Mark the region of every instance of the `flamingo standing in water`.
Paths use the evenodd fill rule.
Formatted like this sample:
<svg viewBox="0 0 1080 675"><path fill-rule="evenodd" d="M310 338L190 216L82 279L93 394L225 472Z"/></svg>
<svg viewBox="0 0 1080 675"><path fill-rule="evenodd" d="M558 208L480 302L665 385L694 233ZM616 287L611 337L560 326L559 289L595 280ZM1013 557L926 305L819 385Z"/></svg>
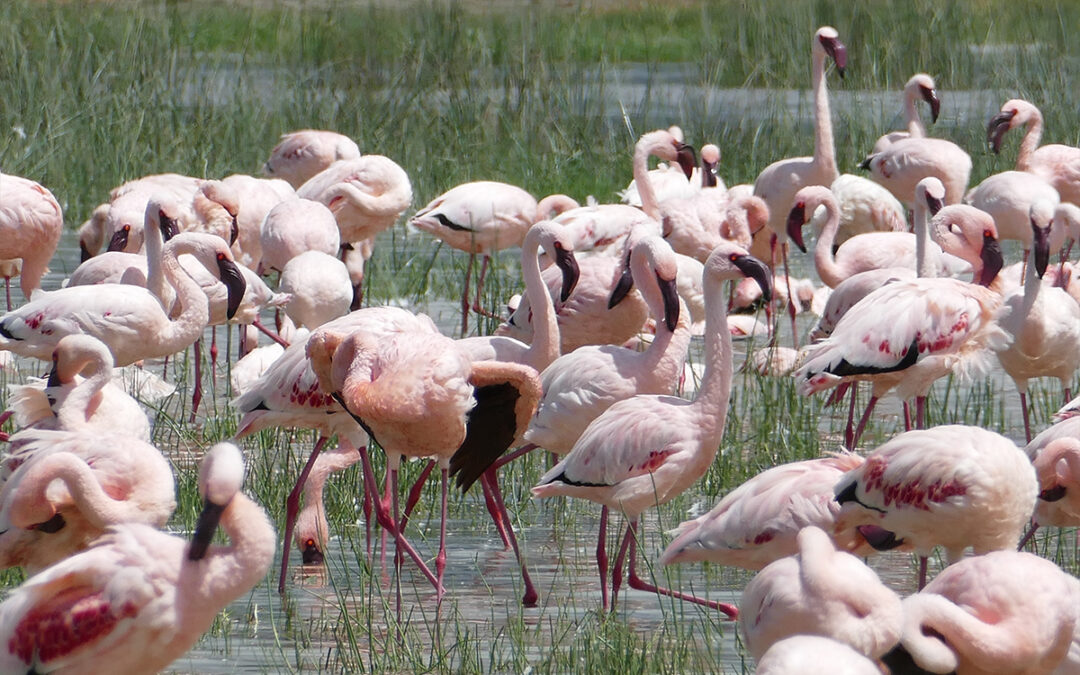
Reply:
<svg viewBox="0 0 1080 675"><path fill-rule="evenodd" d="M99 672L152 673L160 671L188 650L211 625L220 610L262 580L275 551L274 529L262 508L241 492L244 469L242 454L233 444L221 443L210 449L202 463L198 489L206 502L191 542L138 523L114 526L88 550L46 569L10 593L0 607L0 672ZM227 547L210 545L219 522L232 541Z"/></svg>
<svg viewBox="0 0 1080 675"><path fill-rule="evenodd" d="M873 147L871 154L880 152L895 142L908 138L921 138L926 136L926 128L919 114L917 104L921 100L925 101L930 107L931 121L936 123L940 110L940 100L937 95L936 85L932 77L925 73L917 73L908 80L904 88L904 114L907 125L907 129L903 131L894 131L880 137Z"/></svg>
<svg viewBox="0 0 1080 675"><path fill-rule="evenodd" d="M50 191L35 181L9 174L1 174L0 179L0 260L21 259L20 287L25 298L29 299L33 291L40 287L41 279L47 270L47 266L58 245L63 229L63 216L61 206ZM11 307L9 276L5 277L8 311Z"/></svg>
<svg viewBox="0 0 1080 675"><path fill-rule="evenodd" d="M950 565L960 559L965 548L972 546L977 554L1015 547L1034 508L1038 487L1033 467L1023 452L1008 438L975 426L947 425L901 433L869 454L862 466L849 472L835 485L836 500L844 507L838 519L843 527L857 526L872 546L884 551L903 543L910 544L921 557L919 588L925 584L926 557L934 546L944 546Z"/></svg>
<svg viewBox="0 0 1080 675"><path fill-rule="evenodd" d="M613 596L617 597L623 563L629 546L629 585L634 588L668 595L718 608L733 618L738 611L730 605L707 601L647 583L638 577L636 570L637 526L640 514L651 505L662 504L677 496L704 474L717 454L724 429L733 369L730 336L726 328L724 281L749 276L758 280L767 299L771 294L770 273L766 265L733 244L721 243L706 262L703 282L707 305L705 358L706 369L693 402L670 396L639 395L614 404L589 425L569 453L532 488L534 497L567 496L585 498L603 504L597 550L603 606L607 610L607 558L605 545L608 508L620 509L629 522L613 569Z"/></svg>
<svg viewBox="0 0 1080 675"><path fill-rule="evenodd" d="M263 166L263 173L286 181L296 190L309 179L337 161L355 159L361 156L358 145L350 138L340 133L326 130L305 129L283 134Z"/></svg>
<svg viewBox="0 0 1080 675"><path fill-rule="evenodd" d="M1016 169L1037 175L1052 185L1063 201L1080 204L1080 148L1059 144L1039 145L1043 127L1043 118L1037 107L1023 99L1012 99L1005 103L998 114L992 118L987 127L987 141L995 155L1000 152L1003 139L1008 130L1023 126L1027 127L1018 151Z"/></svg>

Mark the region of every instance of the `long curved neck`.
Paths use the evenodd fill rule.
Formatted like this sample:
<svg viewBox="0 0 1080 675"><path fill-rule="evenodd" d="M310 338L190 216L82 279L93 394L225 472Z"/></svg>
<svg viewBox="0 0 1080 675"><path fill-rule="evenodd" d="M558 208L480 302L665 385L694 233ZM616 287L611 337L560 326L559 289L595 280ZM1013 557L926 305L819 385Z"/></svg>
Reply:
<svg viewBox="0 0 1080 675"><path fill-rule="evenodd" d="M539 371L545 368L559 356L561 338L552 298L548 291L543 279L538 258L539 240L527 237L522 253L522 270L526 291L532 311L533 338L527 350L527 362Z"/></svg>
<svg viewBox="0 0 1080 675"><path fill-rule="evenodd" d="M907 127L910 137L915 138L922 138L926 136L926 129L921 119L917 105L917 92L911 92L905 95L904 102L904 110Z"/></svg>
<svg viewBox="0 0 1080 675"><path fill-rule="evenodd" d="M227 546L213 546L202 561L193 564L187 561L181 577L181 589L208 598L235 598L263 578L275 551L275 536L274 529L262 508L242 493L236 493L222 515L220 526L228 535L231 543Z"/></svg>
<svg viewBox="0 0 1080 675"><path fill-rule="evenodd" d="M654 188L648 176L648 158L653 152L653 146L640 144L635 147L632 170L635 183L641 202L642 211L651 218L659 222L661 218L658 199Z"/></svg>
<svg viewBox="0 0 1080 675"><path fill-rule="evenodd" d="M42 458L28 469L28 474L18 483L17 495L12 502L24 503L28 501L36 507L47 503L45 493L49 484L58 479L66 485L74 500L76 507L91 524L99 528L124 521L138 520L142 509L140 505L124 500L113 499L105 492L90 466L82 459L68 452L58 452ZM21 526L41 521L41 516L32 514L33 506L27 504L27 508L12 513L12 522Z"/></svg>
<svg viewBox="0 0 1080 675"><path fill-rule="evenodd" d="M827 171L829 176L826 184L831 184L839 174L836 163L834 143L828 94L825 75L825 64L826 56L823 51L814 50L813 57L812 83L814 99L814 114L815 128L813 162L822 171Z"/></svg>
<svg viewBox="0 0 1080 675"><path fill-rule="evenodd" d="M723 282L706 273L704 293L706 305L705 344L704 356L706 367L696 395L691 404L700 410L700 422L703 438L715 443L718 448L723 433L730 396L733 360L730 330L727 325L726 298Z"/></svg>
<svg viewBox="0 0 1080 675"><path fill-rule="evenodd" d="M161 256L162 271L167 282L175 289L180 310L179 315L169 323L169 328L160 338L161 352L174 353L189 346L199 337L209 321L209 304L206 294L194 280L183 269L178 260L179 253L187 252L166 249Z"/></svg>
<svg viewBox="0 0 1080 675"><path fill-rule="evenodd" d="M841 269L837 264L833 252L834 244L839 225L840 214L836 203L826 199L822 204L826 210L826 220L814 249L814 260L816 269L823 283L834 289L845 277Z"/></svg>
<svg viewBox="0 0 1080 675"><path fill-rule="evenodd" d="M144 227L145 250L147 261L147 288L160 300L164 299L165 279L162 266L162 235L159 226L155 223L151 223Z"/></svg>
<svg viewBox="0 0 1080 675"><path fill-rule="evenodd" d="M1041 114L1036 113L1031 116L1026 126L1026 131L1022 140L1019 146L1016 167L1020 171L1028 171L1032 157L1040 143L1043 126L1043 120Z"/></svg>
<svg viewBox="0 0 1080 675"><path fill-rule="evenodd" d="M109 364L99 361L96 372L90 377L85 379L70 390L57 411L56 416L62 429L75 430L84 427L95 411L100 402L102 389L111 381L112 372Z"/></svg>
<svg viewBox="0 0 1080 675"><path fill-rule="evenodd" d="M1024 281L1024 291L1022 307L1022 316L1026 318L1030 313L1037 299L1042 284L1041 280L1037 275L1033 261L1029 261L1026 265Z"/></svg>
<svg viewBox="0 0 1080 675"><path fill-rule="evenodd" d="M916 199L914 218L914 230L916 245L916 269L918 277L930 278L937 276L938 261L936 255L931 255L929 243L929 228L928 211L924 200Z"/></svg>

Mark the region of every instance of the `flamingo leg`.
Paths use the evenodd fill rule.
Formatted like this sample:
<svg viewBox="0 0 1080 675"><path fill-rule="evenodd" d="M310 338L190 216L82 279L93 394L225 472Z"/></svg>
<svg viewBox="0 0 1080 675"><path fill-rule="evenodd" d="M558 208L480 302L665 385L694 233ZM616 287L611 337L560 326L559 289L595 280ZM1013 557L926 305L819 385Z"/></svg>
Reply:
<svg viewBox="0 0 1080 675"><path fill-rule="evenodd" d="M786 249L784 247L781 252L785 274L785 281L787 288L788 296L787 311L789 315L791 323L793 336L793 346L797 351L799 348L799 336L796 324L796 309L792 299L790 283L790 273ZM633 558L630 563L633 564Z"/></svg>
<svg viewBox="0 0 1080 675"><path fill-rule="evenodd" d="M486 313L481 303L483 286L490 260L490 254L484 254L482 261L481 268L477 280L475 298L472 307L473 311L480 313Z"/></svg>
<svg viewBox="0 0 1080 675"><path fill-rule="evenodd" d="M471 254L467 265L463 292L461 300L462 320L461 337L466 337L468 330L468 318L470 307L468 298L470 293L470 289L471 275L475 260L475 253Z"/></svg>
<svg viewBox="0 0 1080 675"><path fill-rule="evenodd" d="M436 463L434 459L429 461L411 488L408 496L406 502L400 525L402 531L405 528L412 512L419 500L422 488L426 483Z"/></svg>
<svg viewBox="0 0 1080 675"><path fill-rule="evenodd" d="M928 561L927 557L920 556L918 584L917 590L920 591L925 587L927 580L927 573Z"/></svg>
<svg viewBox="0 0 1080 675"><path fill-rule="evenodd" d="M876 396L872 395L864 412L857 426L852 442L852 444L849 449L854 449L854 448L864 431L869 418L878 400Z"/></svg>
<svg viewBox="0 0 1080 675"><path fill-rule="evenodd" d="M852 385L847 424L845 431L845 445L849 450L854 448L855 435L854 422L854 413L857 402L857 387Z"/></svg>
<svg viewBox="0 0 1080 675"><path fill-rule="evenodd" d="M5 277L5 286L7 305L7 310L11 312L12 306L11 296L10 289L10 277Z"/></svg>
<svg viewBox="0 0 1080 675"><path fill-rule="evenodd" d="M257 318L251 323L260 331L285 348L289 347L290 343L285 340L276 332L272 331L267 327Z"/></svg>
<svg viewBox="0 0 1080 675"><path fill-rule="evenodd" d="M621 586L623 577L623 568L630 545L631 533L630 525L628 524L617 553L611 576L612 586L612 596L611 605L612 611L614 611Z"/></svg>
<svg viewBox="0 0 1080 675"><path fill-rule="evenodd" d="M527 454L538 447L535 444L527 443L512 452L502 456L492 465L496 470L516 459Z"/></svg>
<svg viewBox="0 0 1080 675"><path fill-rule="evenodd" d="M211 378L215 377L216 369L216 364L218 356L218 349L216 336L217 334L217 326L211 326L211 345L210 349L211 365Z"/></svg>
<svg viewBox="0 0 1080 675"><path fill-rule="evenodd" d="M1027 403L1026 392L1019 392L1022 412L1026 439L1027 444L1031 442L1032 438L1030 423L1030 417Z"/></svg>
<svg viewBox="0 0 1080 675"><path fill-rule="evenodd" d="M445 592L443 581L446 564L446 525L448 510L448 498L449 480L448 476L449 470L448 466L443 466L441 470L441 515L439 551L435 561L437 579L436 588L436 606L439 607Z"/></svg>
<svg viewBox="0 0 1080 675"><path fill-rule="evenodd" d="M1017 551L1022 551L1032 538L1039 526L1036 522L1032 519L1029 529L1024 535L1018 545Z"/></svg>
<svg viewBox="0 0 1080 675"><path fill-rule="evenodd" d="M372 528L373 494L366 484L366 479L363 488L363 495L362 508L364 515L366 535L366 551L369 564L372 562ZM366 445L362 444L359 450L362 460L365 465L369 463Z"/></svg>
<svg viewBox="0 0 1080 675"><path fill-rule="evenodd" d="M607 580L608 562L606 550L607 527L608 513L609 511L607 506L603 506L601 512L599 530L599 536L596 551L597 566L599 571L602 603L602 609L607 612L609 604Z"/></svg>
<svg viewBox="0 0 1080 675"><path fill-rule="evenodd" d="M480 477L480 481L487 509L497 530L503 542L503 550L510 548L510 536L507 531L508 525L503 519L502 514L498 507L498 505L491 482L491 477L486 470Z"/></svg>
<svg viewBox="0 0 1080 675"><path fill-rule="evenodd" d="M905 431L909 431L913 429L914 425L912 419L909 402L906 399L902 404L904 417L905 427Z"/></svg>
<svg viewBox="0 0 1080 675"><path fill-rule="evenodd" d="M286 501L286 517L282 545L283 549L278 588L279 593L284 593L286 576L288 567L288 558L291 546L292 536L299 510L300 497L305 483L316 459L327 442L329 438L324 435L319 437L305 465L298 476L295 484Z"/></svg>
<svg viewBox="0 0 1080 675"><path fill-rule="evenodd" d="M538 594L529 574L526 563L522 558L518 542L511 523L511 519L498 484L497 474L494 468L489 468L481 477L486 478L490 486L493 499L498 510L508 536L509 543L513 550L520 568L525 591L522 601L523 606L534 607L538 598Z"/></svg>
<svg viewBox="0 0 1080 675"><path fill-rule="evenodd" d="M202 359L202 336L194 342L194 387L192 397L192 408L190 416L189 423L195 423L197 411L202 397L202 389L201 385L202 371L201 363Z"/></svg>
<svg viewBox="0 0 1080 675"><path fill-rule="evenodd" d="M739 610L733 605L716 601L710 601L677 591L660 587L646 582L637 575L636 570L637 528L638 522L636 518L630 523L628 534L630 538L629 565L628 585L635 589L669 596L681 600L691 602L722 611L731 619L737 619Z"/></svg>

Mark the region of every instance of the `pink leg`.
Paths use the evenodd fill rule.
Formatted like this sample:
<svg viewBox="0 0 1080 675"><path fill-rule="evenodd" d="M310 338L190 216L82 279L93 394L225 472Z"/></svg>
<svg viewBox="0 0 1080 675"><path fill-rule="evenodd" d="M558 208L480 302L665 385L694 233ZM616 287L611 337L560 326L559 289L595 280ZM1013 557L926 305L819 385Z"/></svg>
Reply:
<svg viewBox="0 0 1080 675"><path fill-rule="evenodd" d="M926 418L926 397L922 396L916 396L916 429L925 429L927 421Z"/></svg>
<svg viewBox="0 0 1080 675"><path fill-rule="evenodd" d="M482 298L482 291L487 269L490 261L490 255L485 254L482 259L482 263L476 286L476 292L472 307L473 311L480 313L485 313L481 302Z"/></svg>
<svg viewBox="0 0 1080 675"><path fill-rule="evenodd" d="M608 506L603 506L601 512L599 528L599 534L596 551L596 558L600 581L602 604L602 609L606 612L609 606L608 588L607 583L608 559L606 549L607 530L608 510Z"/></svg>
<svg viewBox="0 0 1080 675"><path fill-rule="evenodd" d="M262 323L258 318L251 324L254 326L260 331L282 346L286 348L289 346L289 342L285 340L276 332L272 331Z"/></svg>
<svg viewBox="0 0 1080 675"><path fill-rule="evenodd" d="M483 474L482 478L486 477L493 497L508 536L510 545L513 550L521 571L523 583L525 587L525 593L522 599L522 604L527 607L535 606L538 598L538 594L531 580L526 564L521 555L519 545L511 523L511 519L503 499L498 483L497 474L494 468L490 468Z"/></svg>
<svg viewBox="0 0 1080 675"><path fill-rule="evenodd" d="M849 449L854 449L864 430L878 399L877 397L872 395L856 429L853 439L852 444Z"/></svg>
<svg viewBox="0 0 1080 675"><path fill-rule="evenodd" d="M436 460L429 460L421 474L414 483L409 493L400 525L401 529L404 530L412 512L419 500L422 488L426 483L432 471L436 464Z"/></svg>
<svg viewBox="0 0 1080 675"><path fill-rule="evenodd" d="M516 459L530 452L538 447L534 444L528 442L512 452L502 456L492 465L496 470Z"/></svg>
<svg viewBox="0 0 1080 675"><path fill-rule="evenodd" d="M783 250L783 259L785 271L785 280L788 296L787 310L790 317L792 327L794 348L797 350L799 349L799 336L796 324L796 319L797 311L794 298L791 291L790 278L790 273L786 253L786 249Z"/></svg>
<svg viewBox="0 0 1080 675"><path fill-rule="evenodd" d="M1019 551L1023 550L1028 543L1032 538L1039 526L1034 520L1032 520L1029 528L1019 543L1017 550Z"/></svg>
<svg viewBox="0 0 1080 675"><path fill-rule="evenodd" d="M628 551L630 546L631 534L629 523L621 541L611 575L612 579L612 598L611 603L612 611L614 611L617 601L622 582L623 574L623 569Z"/></svg>
<svg viewBox="0 0 1080 675"><path fill-rule="evenodd" d="M461 337L465 337L468 332L468 318L470 307L468 298L470 293L471 274L475 259L475 254L471 254L467 266L463 292L461 301L462 319Z"/></svg>
<svg viewBox="0 0 1080 675"><path fill-rule="evenodd" d="M905 426L905 431L909 431L914 429L914 425L911 414L909 402L905 399L902 404Z"/></svg>
<svg viewBox="0 0 1080 675"><path fill-rule="evenodd" d="M435 560L437 577L436 588L436 606L439 607L445 591L443 581L446 564L446 525L448 510L448 478L449 468L445 467L441 469L441 511L440 542L439 551Z"/></svg>
<svg viewBox="0 0 1080 675"><path fill-rule="evenodd" d="M845 447L849 449L854 449L855 436L854 419L854 413L857 401L857 386L850 386L851 392L847 425L845 431Z"/></svg>
<svg viewBox="0 0 1080 675"><path fill-rule="evenodd" d="M731 619L737 619L739 610L733 605L716 601L710 601L691 595L656 586L645 581L636 575L637 520L636 519L629 524L628 536L630 536L629 569L628 585L635 589L669 596L678 599L698 604L722 611Z"/></svg>
<svg viewBox="0 0 1080 675"><path fill-rule="evenodd" d="M371 525L372 521L373 503L374 495L368 488L366 483L362 486L363 492L363 497L362 508L364 515L366 535L366 547L367 557L369 564L372 562L372 530ZM359 450L363 464L369 464L366 445L362 444Z"/></svg>
<svg viewBox="0 0 1080 675"><path fill-rule="evenodd" d="M300 497L310 471L318 456L328 440L328 436L320 436L312 450L307 462L299 475L295 484L286 501L286 512L285 529L282 542L283 549L278 588L279 593L284 593L286 576L288 567L288 558L291 546L292 536L299 510Z"/></svg>
<svg viewBox="0 0 1080 675"><path fill-rule="evenodd" d="M189 421L191 423L195 423L197 411L202 397L201 379L202 375L201 361L202 357L201 349L202 339L201 337L194 342L194 388L192 396L192 408Z"/></svg>
<svg viewBox="0 0 1080 675"><path fill-rule="evenodd" d="M12 416L13 412L12 410L6 410L0 414L0 426L5 422ZM0 441L5 442L9 440L9 435L5 432L0 432Z"/></svg>
<svg viewBox="0 0 1080 675"><path fill-rule="evenodd" d="M928 559L925 557L920 557L918 582L918 586L917 590L920 591L925 587L927 579L927 573Z"/></svg>
<svg viewBox="0 0 1080 675"><path fill-rule="evenodd" d="M212 336L210 349L211 365L212 365L211 372L211 377L214 378L216 373L216 364L218 356L218 348L216 338L217 326L211 326L211 336Z"/></svg>
<svg viewBox="0 0 1080 675"><path fill-rule="evenodd" d="M11 311L12 307L11 295L10 290L10 277L5 277L5 287L6 293L7 307L8 311Z"/></svg>
<svg viewBox="0 0 1080 675"><path fill-rule="evenodd" d="M1027 444L1031 442L1032 438L1029 413L1027 404L1026 393L1024 392L1020 392L1020 397L1026 440Z"/></svg>
<svg viewBox="0 0 1080 675"><path fill-rule="evenodd" d="M485 501L486 506L503 543L504 550L510 548L510 536L507 531L508 525L503 519L491 483L491 478L486 470L480 477L480 481Z"/></svg>

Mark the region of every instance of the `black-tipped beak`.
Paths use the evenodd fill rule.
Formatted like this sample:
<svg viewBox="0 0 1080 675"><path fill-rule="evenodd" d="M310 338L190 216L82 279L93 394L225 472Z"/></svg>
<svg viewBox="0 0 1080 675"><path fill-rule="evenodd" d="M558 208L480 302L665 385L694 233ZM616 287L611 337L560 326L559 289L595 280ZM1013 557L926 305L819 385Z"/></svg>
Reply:
<svg viewBox="0 0 1080 675"><path fill-rule="evenodd" d="M310 538L304 541L301 551L302 560L304 565L322 565L324 561L324 555L319 549L315 540Z"/></svg>
<svg viewBox="0 0 1080 675"><path fill-rule="evenodd" d="M562 286L560 294L560 301L565 302L575 288L578 281L580 272L578 264L572 251L566 250L557 243L555 246L556 253L555 262L562 273Z"/></svg>
<svg viewBox="0 0 1080 675"><path fill-rule="evenodd" d="M58 369L54 361L53 368L49 371L46 383L46 389L63 385L58 374Z"/></svg>
<svg viewBox="0 0 1080 675"><path fill-rule="evenodd" d="M868 155L857 167L863 170L871 170L871 165L873 160L876 155Z"/></svg>
<svg viewBox="0 0 1080 675"><path fill-rule="evenodd" d="M944 206L944 200L928 194L926 196L926 202L928 211L931 217L935 216Z"/></svg>
<svg viewBox="0 0 1080 675"><path fill-rule="evenodd" d="M933 123L936 123L940 112L940 100L937 95L936 90L926 87L919 87L923 98L931 108L931 118Z"/></svg>
<svg viewBox="0 0 1080 675"><path fill-rule="evenodd" d="M762 296L766 303L771 301L773 294L772 272L762 261L748 254L733 256L732 261L741 272L746 276L753 279L757 283L761 290Z"/></svg>
<svg viewBox="0 0 1080 675"><path fill-rule="evenodd" d="M666 280L657 275L657 279L663 300L664 306L664 322L669 332L674 332L678 322L680 310L680 305L677 286L677 281L674 279Z"/></svg>
<svg viewBox="0 0 1080 675"><path fill-rule="evenodd" d="M1063 499L1066 495L1067 490L1065 486L1061 485L1057 485L1052 488L1041 491L1038 497L1041 500L1048 502L1054 502Z"/></svg>
<svg viewBox="0 0 1080 675"><path fill-rule="evenodd" d="M835 38L828 38L822 37L821 42L826 52L833 60L839 74L843 79L845 73L847 58L845 45Z"/></svg>
<svg viewBox="0 0 1080 675"><path fill-rule="evenodd" d="M218 256L219 278L226 287L228 292L227 317L231 319L235 314L243 298L246 288L246 281L236 264L220 253Z"/></svg>
<svg viewBox="0 0 1080 675"><path fill-rule="evenodd" d="M1037 275L1041 279L1045 273L1049 263L1049 227L1044 228L1040 227L1032 220L1031 227L1032 225L1033 239L1032 245L1035 268Z"/></svg>
<svg viewBox="0 0 1080 675"><path fill-rule="evenodd" d="M632 289L634 283L632 274L629 263L629 256L627 255L624 260L620 276L609 298L608 309L612 309L622 301L629 293Z"/></svg>
<svg viewBox="0 0 1080 675"><path fill-rule="evenodd" d="M85 262L93 256L89 251L85 243L81 241L79 242L80 252L80 262Z"/></svg>
<svg viewBox="0 0 1080 675"><path fill-rule="evenodd" d="M238 219L236 215L232 215L229 243L231 247L236 241L238 237L239 232L238 223Z"/></svg>
<svg viewBox="0 0 1080 675"><path fill-rule="evenodd" d="M180 231L177 220L168 216L162 211L159 210L159 227L163 241L167 242L177 235Z"/></svg>
<svg viewBox="0 0 1080 675"><path fill-rule="evenodd" d="M694 147L684 143L677 144L677 161L687 179L691 178L694 169L697 165L697 159Z"/></svg>
<svg viewBox="0 0 1080 675"><path fill-rule="evenodd" d="M982 250L980 256L983 266L978 285L989 286L997 276L1003 266L1003 258L1001 248L998 240L988 233L984 233Z"/></svg>
<svg viewBox="0 0 1080 675"><path fill-rule="evenodd" d="M804 254L807 250L804 243L802 230L806 220L805 207L805 203L800 203L791 209L787 220L786 231L789 237Z"/></svg>
<svg viewBox="0 0 1080 675"><path fill-rule="evenodd" d="M987 127L987 142L991 150L996 154L999 152L1005 134L1010 128L1010 123L1015 115L1015 111L1001 111L990 120Z"/></svg>
<svg viewBox="0 0 1080 675"><path fill-rule="evenodd" d="M212 541L223 513L227 505L217 505L205 499L203 509L199 516L188 553L188 560L200 560L204 558Z"/></svg>
<svg viewBox="0 0 1080 675"><path fill-rule="evenodd" d="M895 533L874 525L865 525L856 528L860 535L862 535L869 545L877 551L886 551L894 549L904 544L904 539L896 537Z"/></svg>
<svg viewBox="0 0 1080 675"><path fill-rule="evenodd" d="M710 162L704 159L701 160L702 178L702 187L716 187L718 183L718 162Z"/></svg>
<svg viewBox="0 0 1080 675"><path fill-rule="evenodd" d="M116 251L123 252L126 248L128 243L131 226L129 225L126 225L115 231L107 247L107 251Z"/></svg>

